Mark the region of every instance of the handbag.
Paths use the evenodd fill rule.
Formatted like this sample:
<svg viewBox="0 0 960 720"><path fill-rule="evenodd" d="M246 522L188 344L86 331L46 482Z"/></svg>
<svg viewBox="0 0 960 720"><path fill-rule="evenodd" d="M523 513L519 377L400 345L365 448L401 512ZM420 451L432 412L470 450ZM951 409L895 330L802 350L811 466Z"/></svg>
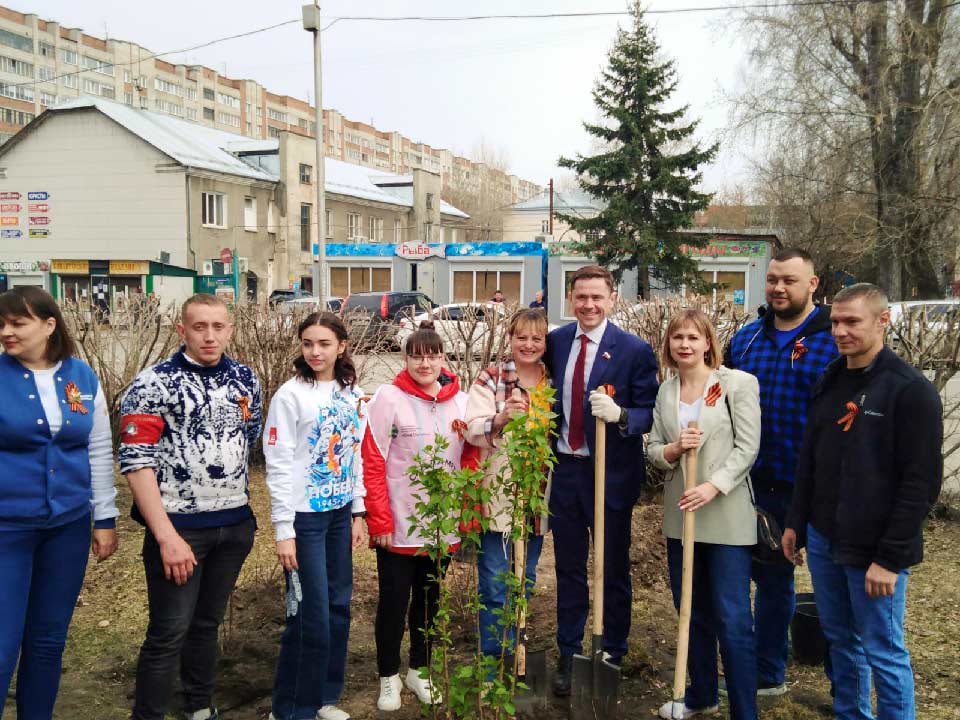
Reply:
<svg viewBox="0 0 960 720"><path fill-rule="evenodd" d="M752 556L754 561L764 564L773 564L786 561L782 551L782 529L774 516L769 512L757 506L751 480L748 474L746 481L756 518L757 530L757 544L753 547ZM736 431L728 394L725 394L725 401L734 438L736 441Z"/></svg>

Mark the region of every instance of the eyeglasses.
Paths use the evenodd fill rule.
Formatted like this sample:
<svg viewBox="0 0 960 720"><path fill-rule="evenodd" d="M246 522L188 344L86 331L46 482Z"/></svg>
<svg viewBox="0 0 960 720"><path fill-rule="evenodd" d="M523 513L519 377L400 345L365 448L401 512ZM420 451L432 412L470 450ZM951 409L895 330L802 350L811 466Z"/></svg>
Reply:
<svg viewBox="0 0 960 720"><path fill-rule="evenodd" d="M415 364L426 362L431 364L441 362L443 361L443 354L429 354L427 355L411 355L407 357Z"/></svg>

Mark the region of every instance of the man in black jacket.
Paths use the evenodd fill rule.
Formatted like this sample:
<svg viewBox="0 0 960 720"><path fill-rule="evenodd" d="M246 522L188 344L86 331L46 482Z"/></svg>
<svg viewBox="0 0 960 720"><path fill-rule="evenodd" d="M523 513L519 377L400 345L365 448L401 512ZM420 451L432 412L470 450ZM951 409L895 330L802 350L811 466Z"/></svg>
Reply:
<svg viewBox="0 0 960 720"><path fill-rule="evenodd" d="M842 357L829 365L814 392L798 467L794 495L783 538L783 550L788 559L801 563L797 549L806 545L821 624L830 646L835 688L834 711L838 719L872 718L870 690L871 672L877 693L877 717L914 720L914 680L903 631L908 568L922 560L924 519L939 493L942 476L943 407L936 389L925 377L884 346L883 335L890 318L885 294L878 287L861 282L836 294L831 315L832 333Z"/></svg>

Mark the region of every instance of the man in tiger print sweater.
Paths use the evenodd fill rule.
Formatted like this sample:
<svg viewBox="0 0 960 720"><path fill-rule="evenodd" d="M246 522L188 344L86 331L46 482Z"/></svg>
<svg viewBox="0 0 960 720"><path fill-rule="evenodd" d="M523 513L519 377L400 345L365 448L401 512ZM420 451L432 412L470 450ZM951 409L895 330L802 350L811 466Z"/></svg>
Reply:
<svg viewBox="0 0 960 720"><path fill-rule="evenodd" d="M143 553L149 600L149 623L138 661L133 720L162 720L165 716L172 682L179 665L185 715L188 720L217 719L212 697L218 648L217 634L243 562L253 546L256 522L248 503L248 454L261 429L261 388L251 369L223 355L233 329L228 307L212 295L196 295L184 302L178 331L185 345L171 358L139 373L122 402L120 469L126 475L134 497L133 518L146 526Z"/></svg>

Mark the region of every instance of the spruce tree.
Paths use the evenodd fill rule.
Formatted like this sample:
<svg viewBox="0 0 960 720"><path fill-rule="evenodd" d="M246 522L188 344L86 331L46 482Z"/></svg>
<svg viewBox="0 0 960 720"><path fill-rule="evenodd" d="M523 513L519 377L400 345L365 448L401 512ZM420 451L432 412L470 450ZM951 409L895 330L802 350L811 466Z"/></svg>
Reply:
<svg viewBox="0 0 960 720"><path fill-rule="evenodd" d="M712 196L695 190L702 177L699 167L715 156L717 144L705 149L692 138L699 122L683 123L686 106L671 110L665 108L677 85L674 62L660 58L659 46L638 5L633 8L633 26L630 30L619 29L606 69L601 73L592 96L603 118L600 124L583 123L587 132L599 141L604 150L592 156L560 157L559 166L575 170L581 189L605 203L605 209L592 219L558 213L558 217L572 226L583 238L577 249L593 256L618 277L627 269L638 269L644 296L648 291L647 271L648 267L671 287L687 282L700 287L695 261L678 249L681 244L699 244L695 239L679 236L677 229L690 226L696 212L706 208Z"/></svg>

